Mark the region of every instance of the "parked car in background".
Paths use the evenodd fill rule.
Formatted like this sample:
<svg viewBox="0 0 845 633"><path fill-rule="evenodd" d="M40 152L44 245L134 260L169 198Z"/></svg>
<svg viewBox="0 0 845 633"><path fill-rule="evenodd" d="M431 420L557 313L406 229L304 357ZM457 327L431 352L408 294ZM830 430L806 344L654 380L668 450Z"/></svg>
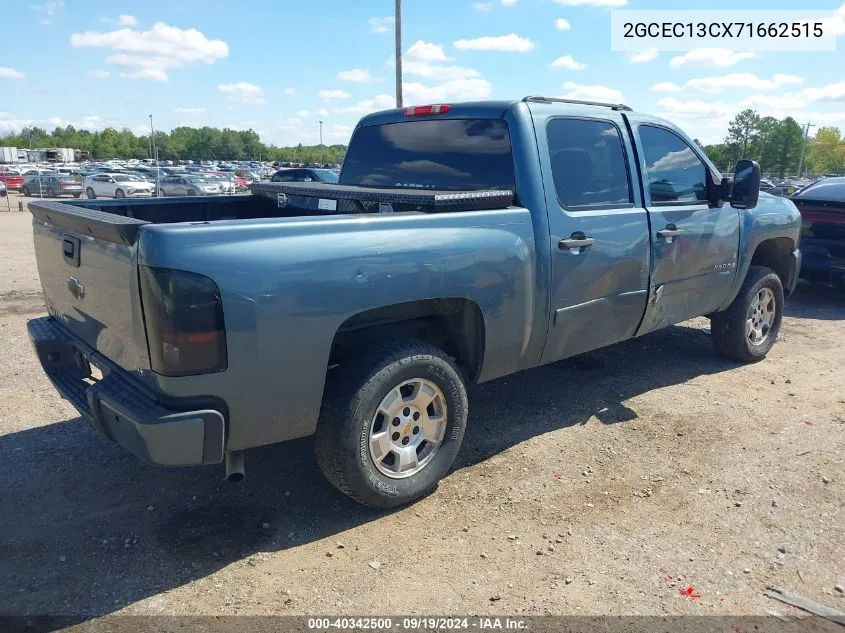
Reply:
<svg viewBox="0 0 845 633"><path fill-rule="evenodd" d="M15 190L20 191L24 183L24 179L20 172L12 169L5 168L0 170L0 181L4 182L4 184L7 190Z"/></svg>
<svg viewBox="0 0 845 633"><path fill-rule="evenodd" d="M316 168L293 168L289 169L282 169L276 172L270 179L273 182L320 182L333 184L338 183L339 177L337 173L326 169Z"/></svg>
<svg viewBox="0 0 845 633"><path fill-rule="evenodd" d="M27 169L21 173L24 179L23 188L33 179L37 180L39 177L52 176L60 174L56 171L50 170Z"/></svg>
<svg viewBox="0 0 845 633"><path fill-rule="evenodd" d="M172 174L160 179L158 186L158 195L163 196L203 196L218 195L222 193L222 189L221 185L214 181L205 177L186 173L187 174Z"/></svg>
<svg viewBox="0 0 845 633"><path fill-rule="evenodd" d="M237 187L237 183L235 182L235 178L230 178L230 174L226 174L218 172L205 172L199 175L199 176L219 185L220 187L220 193L225 194L235 194Z"/></svg>
<svg viewBox="0 0 845 633"><path fill-rule="evenodd" d="M7 195L7 189L5 183L6 182L0 181L0 197L6 197Z"/></svg>
<svg viewBox="0 0 845 633"><path fill-rule="evenodd" d="M122 173L104 173L89 176L84 179L84 189L87 198L92 199L99 197L119 198L134 197L151 197L154 190L154 184L133 175Z"/></svg>
<svg viewBox="0 0 845 633"><path fill-rule="evenodd" d="M71 195L76 198L82 197L83 187L80 177L63 174L48 174L46 175L42 173L40 177L36 176L28 180L22 187L22 193L26 196L40 196L52 198L64 195Z"/></svg>
<svg viewBox="0 0 845 633"><path fill-rule="evenodd" d="M826 177L802 189L789 198L800 210L802 218L801 249L804 255L801 277L808 280L839 284L845 281L845 177Z"/></svg>
<svg viewBox="0 0 845 633"><path fill-rule="evenodd" d="M760 184L760 190L766 192L770 192L775 186L773 182L769 180L765 179L761 179Z"/></svg>

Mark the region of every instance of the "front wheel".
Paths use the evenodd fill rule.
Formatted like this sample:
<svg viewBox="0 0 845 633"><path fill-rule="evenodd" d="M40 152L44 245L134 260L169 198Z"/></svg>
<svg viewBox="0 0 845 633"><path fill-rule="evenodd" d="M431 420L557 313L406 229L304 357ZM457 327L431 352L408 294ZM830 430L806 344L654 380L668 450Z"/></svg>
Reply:
<svg viewBox="0 0 845 633"><path fill-rule="evenodd" d="M125 192L121 189L117 189L115 192L115 198L116 198L120 199L125 198Z"/></svg>
<svg viewBox="0 0 845 633"><path fill-rule="evenodd" d="M751 266L738 294L729 307L724 311L713 314L711 318L711 327L712 339L718 352L726 357L743 362L755 362L763 359L773 346L777 338L782 319L784 303L784 294L781 280L773 270L760 266Z"/></svg>
<svg viewBox="0 0 845 633"><path fill-rule="evenodd" d="M187 196L196 196L197 194L195 190L191 189L190 189L188 190L187 191Z"/></svg>
<svg viewBox="0 0 845 633"><path fill-rule="evenodd" d="M85 191L87 199L95 199L96 197L95 191L91 187L87 187Z"/></svg>
<svg viewBox="0 0 845 633"><path fill-rule="evenodd" d="M406 504L427 494L449 470L459 450L466 426L468 406L466 387L452 360L439 349L431 345L413 341L390 343L338 368L328 381L315 437L315 450L318 463L325 476L340 491L361 503L375 508L391 508Z"/></svg>

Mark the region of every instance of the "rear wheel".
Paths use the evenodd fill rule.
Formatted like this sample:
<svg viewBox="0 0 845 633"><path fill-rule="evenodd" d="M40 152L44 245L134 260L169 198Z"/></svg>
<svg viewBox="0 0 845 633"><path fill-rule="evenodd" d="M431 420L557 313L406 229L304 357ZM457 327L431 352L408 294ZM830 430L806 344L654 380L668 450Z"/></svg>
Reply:
<svg viewBox="0 0 845 633"><path fill-rule="evenodd" d="M55 192L52 188L48 188L45 193L46 197L51 198L57 197Z"/></svg>
<svg viewBox="0 0 845 633"><path fill-rule="evenodd" d="M125 193L122 189L118 188L115 192L115 198L125 198Z"/></svg>
<svg viewBox="0 0 845 633"><path fill-rule="evenodd" d="M190 196L196 196L197 194L195 190L191 189L190 188L187 192L187 195Z"/></svg>
<svg viewBox="0 0 845 633"><path fill-rule="evenodd" d="M737 296L725 311L713 314L711 318L711 327L712 339L718 352L729 358L744 362L757 362L765 357L776 341L782 320L784 301L782 282L776 273L768 268L760 266L751 266Z"/></svg>
<svg viewBox="0 0 845 633"><path fill-rule="evenodd" d="M89 199L95 199L96 195L93 189L94 188L89 187L85 189L86 197Z"/></svg>
<svg viewBox="0 0 845 633"><path fill-rule="evenodd" d="M341 367L328 380L315 438L315 450L319 466L329 481L342 492L359 502L372 507L389 508L406 504L427 494L449 470L461 445L466 425L468 406L466 389L460 374L449 357L436 347L415 341L389 343Z"/></svg>
<svg viewBox="0 0 845 633"><path fill-rule="evenodd" d="M73 197L78 199L79 198L81 197L81 193L75 193L74 192Z"/></svg>
<svg viewBox="0 0 845 633"><path fill-rule="evenodd" d="M21 192L24 196L29 197L32 195L30 191L27 187L23 187L21 190Z"/></svg>

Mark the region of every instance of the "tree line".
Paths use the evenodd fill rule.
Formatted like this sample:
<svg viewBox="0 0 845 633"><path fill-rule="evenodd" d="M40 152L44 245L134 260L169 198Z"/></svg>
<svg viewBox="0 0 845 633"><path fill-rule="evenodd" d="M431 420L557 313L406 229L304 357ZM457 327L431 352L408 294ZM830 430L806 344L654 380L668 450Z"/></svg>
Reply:
<svg viewBox="0 0 845 633"><path fill-rule="evenodd" d="M754 109L745 109L734 117L729 125L727 135L722 143L702 146L710 159L721 169L728 173L739 159L752 159L759 162L763 173L781 177L800 174L821 175L830 173L845 174L845 141L837 127L820 127L813 138L805 139L805 130L792 116L779 119L768 116L761 116Z"/></svg>
<svg viewBox="0 0 845 633"><path fill-rule="evenodd" d="M340 163L346 151L346 145L299 145L291 147L278 147L262 143L257 133L252 130L221 129L210 127L193 128L184 126L175 128L169 132L157 131L154 136L156 152L160 160L197 160L206 159L229 160L261 160L312 163ZM12 146L20 148L41 147L66 147L86 151L89 157L96 160L109 159L150 158L152 154L152 143L149 135L136 136L130 129L117 130L112 128L106 128L101 131L78 129L70 126L58 127L51 132L39 127L25 127L17 134L8 135L0 139L0 146Z"/></svg>

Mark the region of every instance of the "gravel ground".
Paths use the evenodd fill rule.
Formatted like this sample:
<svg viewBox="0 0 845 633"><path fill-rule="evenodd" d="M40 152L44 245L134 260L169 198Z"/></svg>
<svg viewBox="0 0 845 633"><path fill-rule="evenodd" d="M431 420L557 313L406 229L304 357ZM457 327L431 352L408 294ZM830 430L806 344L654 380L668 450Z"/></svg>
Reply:
<svg viewBox="0 0 845 633"><path fill-rule="evenodd" d="M797 610L764 597L765 586L776 585L845 611L845 597L834 587L845 584L845 542L843 441L845 437L845 293L803 285L788 304L780 340L765 362L743 366L720 359L713 351L703 318L589 355L480 386L471 395L468 432L455 469L431 496L405 509L385 513L364 508L336 493L317 473L308 439L248 452L246 481L237 487L222 483L222 468L164 469L147 466L92 431L52 389L30 349L24 323L42 312L28 214L0 214L0 462L0 611L9 614L66 614L80 619L107 614L650 614L799 614Z"/></svg>

